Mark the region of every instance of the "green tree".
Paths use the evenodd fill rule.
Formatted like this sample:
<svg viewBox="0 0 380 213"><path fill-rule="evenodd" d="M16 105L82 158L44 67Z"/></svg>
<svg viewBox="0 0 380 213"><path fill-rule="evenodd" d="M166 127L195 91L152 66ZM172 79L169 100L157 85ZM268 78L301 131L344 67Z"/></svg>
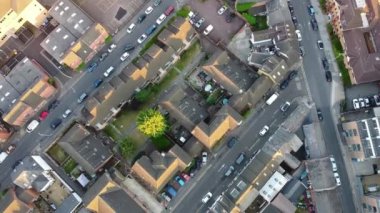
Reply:
<svg viewBox="0 0 380 213"><path fill-rule="evenodd" d="M137 119L137 126L140 131L144 134L150 137L158 137L164 134L165 131L167 127L167 123L165 118L161 113L156 110L152 109L147 109L149 110L142 111L138 114Z"/></svg>
<svg viewBox="0 0 380 213"><path fill-rule="evenodd" d="M123 157L126 158L132 157L130 156L133 155L136 150L136 146L134 142L129 138L125 138L124 140L119 143L119 148Z"/></svg>

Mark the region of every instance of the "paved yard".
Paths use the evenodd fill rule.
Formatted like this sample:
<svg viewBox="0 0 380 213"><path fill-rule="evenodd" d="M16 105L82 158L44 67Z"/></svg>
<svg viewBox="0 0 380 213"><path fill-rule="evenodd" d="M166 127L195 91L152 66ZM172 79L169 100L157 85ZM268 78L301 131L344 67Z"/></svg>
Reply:
<svg viewBox="0 0 380 213"><path fill-rule="evenodd" d="M189 3L192 11L198 13L196 20L198 20L202 17L204 17L205 21L199 29L201 33L209 24L213 25L214 30L207 36L215 42L221 42L226 46L230 41L233 36L241 29L245 22L237 16L233 18L232 22L228 23L225 20L225 16L229 13L226 11L223 15L218 15L217 12L221 5L219 1L215 0L208 0L204 2L198 0L194 0ZM233 9L229 7L229 11L233 11Z"/></svg>

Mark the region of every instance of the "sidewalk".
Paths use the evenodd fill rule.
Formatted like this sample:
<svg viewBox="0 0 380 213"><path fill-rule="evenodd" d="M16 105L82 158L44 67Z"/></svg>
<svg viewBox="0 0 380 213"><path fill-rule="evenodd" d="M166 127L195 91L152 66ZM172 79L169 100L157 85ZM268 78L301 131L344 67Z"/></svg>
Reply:
<svg viewBox="0 0 380 213"><path fill-rule="evenodd" d="M340 102L345 99L345 95L344 90L340 76L340 72L336 62L332 47L330 40L329 34L327 30L326 25L329 21L327 15L323 14L320 8L319 0L311 0L311 3L314 7L316 11L316 19L318 23L321 39L324 44L324 51L329 62L332 66L332 72L333 76L331 96L330 105L336 133L338 139L341 139L338 128L340 115ZM349 180L349 184L352 192L354 204L357 212L361 212L360 204L361 198L359 197L360 191L358 190L356 178L352 163L347 149L341 141L336 141L339 143L346 170ZM335 78L338 77L338 79Z"/></svg>

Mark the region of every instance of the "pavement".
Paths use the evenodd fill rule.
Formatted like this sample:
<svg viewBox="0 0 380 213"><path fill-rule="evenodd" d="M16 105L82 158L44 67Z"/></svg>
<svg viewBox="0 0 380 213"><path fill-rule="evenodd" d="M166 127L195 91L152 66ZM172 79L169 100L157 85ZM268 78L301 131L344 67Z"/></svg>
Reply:
<svg viewBox="0 0 380 213"><path fill-rule="evenodd" d="M305 71L306 77L312 98L318 108L320 108L325 119L320 123L324 139L326 143L327 154L331 154L335 157L342 184L340 190L339 194L342 198L343 212L360 212L359 204L360 200L352 191L351 183L354 181L354 175L349 157L345 151L340 139L337 128L340 109L340 101L344 99L344 92L339 74L338 68L333 57L333 54L326 27L327 17L323 15L319 7L319 2L316 0L311 1L316 11L316 18L319 25L320 34L312 30L310 24L310 18L307 12L307 5L310 4L310 1L300 1L291 0L293 4L296 16L299 21L299 26L303 39L302 44L304 45L305 53L303 60L303 66ZM321 59L325 54L331 64L330 65L333 78L332 82L326 82L324 71L321 63ZM323 51L317 48L317 40L322 39L325 47Z"/></svg>
<svg viewBox="0 0 380 213"><path fill-rule="evenodd" d="M161 14L165 11L168 5L175 5L175 0L164 0L160 6L155 8L151 14L147 16L143 23L138 25L132 33L127 35L124 30L119 32L118 36L121 38L117 43L117 47L94 71L90 73L84 72L78 76L67 81L59 98L60 104L50 112L47 118L31 133L25 133L25 131L20 131L17 137L13 137L12 143L16 144L16 148L0 165L0 171L3 171L0 175L1 189L6 188L11 185L11 182L9 174L17 161L22 159L26 156L32 154L40 154L48 147L61 135L65 128L69 126L74 119L80 119L80 111L83 107L83 103L78 105L77 101L78 97L84 92L87 92L91 96L95 91L93 84L95 80L103 77L104 70L111 66L118 67L113 75L117 74L122 70L120 66L121 62L119 58L124 51L124 46L128 43L137 44L137 38L146 31L147 28L152 25L159 16ZM55 118L60 118L64 112L68 108L72 109L73 115L68 119L63 120L62 124L57 129L53 130L50 128L50 124ZM128 61L129 63L135 55L137 55L141 46L140 45L131 55ZM128 65L124 61L123 66ZM160 27L165 26L162 23ZM144 9L147 7L150 5L146 5ZM107 47L104 47L105 52Z"/></svg>

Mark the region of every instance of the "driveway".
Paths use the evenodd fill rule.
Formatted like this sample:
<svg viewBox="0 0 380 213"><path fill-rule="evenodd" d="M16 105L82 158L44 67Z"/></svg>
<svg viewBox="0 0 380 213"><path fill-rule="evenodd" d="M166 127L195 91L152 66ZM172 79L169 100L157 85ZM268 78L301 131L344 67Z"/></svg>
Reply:
<svg viewBox="0 0 380 213"><path fill-rule="evenodd" d="M229 23L225 22L225 18L228 13L227 11L220 15L217 14L218 9L222 6L217 0L210 0L203 2L198 0L194 0L189 2L190 8L191 6L193 12L198 13L197 18L196 16L196 21L203 17L205 18L205 21L198 31L202 32L210 23L214 27L213 31L207 36L216 43L220 42L226 46L230 41L235 34L241 29L245 22L237 16ZM229 8L228 11L233 11L233 8Z"/></svg>

